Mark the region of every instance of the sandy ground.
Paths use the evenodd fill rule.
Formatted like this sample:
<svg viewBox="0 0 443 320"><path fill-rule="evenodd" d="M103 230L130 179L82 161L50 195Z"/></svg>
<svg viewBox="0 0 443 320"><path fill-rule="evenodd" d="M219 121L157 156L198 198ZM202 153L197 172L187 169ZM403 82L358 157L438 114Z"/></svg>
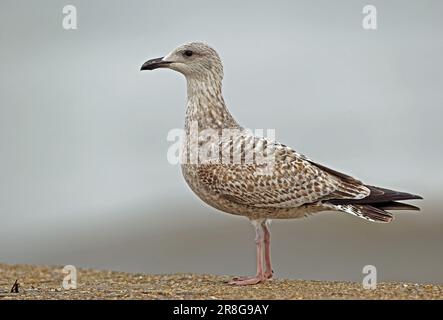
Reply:
<svg viewBox="0 0 443 320"><path fill-rule="evenodd" d="M36 266L28 265L10 265L0 264L0 299L443 299L443 285L400 283L379 283L376 290L365 290L360 283L291 280L277 279L258 285L245 287L237 287L228 285L229 276L223 276L184 274L159 275L139 274L82 269L77 269L77 289L65 290L61 287L64 275L61 267ZM12 287L17 279L19 286L19 293L10 293Z"/></svg>

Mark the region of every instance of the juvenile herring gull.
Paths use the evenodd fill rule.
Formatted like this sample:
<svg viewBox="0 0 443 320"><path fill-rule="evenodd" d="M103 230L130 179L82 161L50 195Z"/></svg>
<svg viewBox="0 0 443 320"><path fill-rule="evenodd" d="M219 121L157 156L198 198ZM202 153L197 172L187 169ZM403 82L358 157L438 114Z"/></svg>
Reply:
<svg viewBox="0 0 443 320"><path fill-rule="evenodd" d="M245 216L250 219L255 229L255 233L257 272L255 276L234 278L229 284L242 285L256 284L272 278L273 272L271 265L269 219L288 219L299 218L321 211L344 212L374 222L390 222L394 216L386 210L420 210L417 207L399 202L400 200L423 199L419 196L368 185L348 175L335 171L317 163L283 144L254 134L240 126L226 107L222 94L223 67L219 56L215 50L204 43L194 42L180 46L164 57L150 60L142 65L141 70L152 70L160 68L168 68L182 73L187 79L187 106L185 124L185 135L182 152L182 172L187 183L197 196L212 207L228 213ZM258 150L268 156L267 161L259 163L257 153L251 157L246 154L252 150ZM219 140L215 142L207 133L212 131Z"/></svg>

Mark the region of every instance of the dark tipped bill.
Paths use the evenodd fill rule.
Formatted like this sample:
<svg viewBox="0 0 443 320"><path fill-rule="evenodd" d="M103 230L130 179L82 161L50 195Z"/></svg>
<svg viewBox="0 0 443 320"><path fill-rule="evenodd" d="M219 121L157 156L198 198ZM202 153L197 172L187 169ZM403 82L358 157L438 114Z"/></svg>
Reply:
<svg viewBox="0 0 443 320"><path fill-rule="evenodd" d="M157 58L146 61L141 67L140 71L147 70L153 70L159 68L164 68L168 66L171 62L167 61L163 61L163 57L159 57L161 58Z"/></svg>

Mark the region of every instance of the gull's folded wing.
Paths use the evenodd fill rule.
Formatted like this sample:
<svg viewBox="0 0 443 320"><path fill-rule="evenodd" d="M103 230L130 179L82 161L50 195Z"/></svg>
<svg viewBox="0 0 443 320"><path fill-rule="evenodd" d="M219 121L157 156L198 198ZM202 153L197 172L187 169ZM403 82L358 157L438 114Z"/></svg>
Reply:
<svg viewBox="0 0 443 320"><path fill-rule="evenodd" d="M224 164L214 163L200 164L198 170L199 183L203 183L210 190L240 204L256 207L265 207L284 208L297 207L304 204L330 199L361 199L369 195L370 190L359 181L348 176L341 177L329 173L293 150L283 145L275 144L275 156L272 169L266 174L259 174L265 165L247 164Z"/></svg>

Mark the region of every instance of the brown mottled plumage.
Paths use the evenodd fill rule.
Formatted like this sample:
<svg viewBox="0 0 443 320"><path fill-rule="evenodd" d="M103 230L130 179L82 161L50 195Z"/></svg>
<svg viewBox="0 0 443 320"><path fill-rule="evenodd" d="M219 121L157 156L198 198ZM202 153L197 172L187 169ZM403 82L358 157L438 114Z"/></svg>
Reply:
<svg viewBox="0 0 443 320"><path fill-rule="evenodd" d="M317 212L329 210L345 212L371 221L382 222L390 222L394 216L387 209L400 209L418 210L417 207L396 202L397 200L421 199L419 196L366 185L351 177L318 164L284 145L253 134L239 125L227 109L222 94L223 67L220 59L215 50L202 43L190 43L178 47L165 57L147 61L142 67L142 71L160 68L169 68L184 74L187 80L187 92L188 96L185 126L186 137L183 146L182 170L186 181L197 196L211 206L225 212L248 217L254 224L256 231L257 255L257 276L235 279L230 283L241 285L258 283L272 277L272 271L270 257L270 235L267 222L271 219L286 219L299 218ZM269 168L266 163L256 161L258 156L248 157L255 149L269 156L273 165ZM262 265L262 249L264 243L265 253L265 271ZM205 133L215 131L216 141ZM229 135L223 134L229 128ZM193 148L194 144L199 148Z"/></svg>

